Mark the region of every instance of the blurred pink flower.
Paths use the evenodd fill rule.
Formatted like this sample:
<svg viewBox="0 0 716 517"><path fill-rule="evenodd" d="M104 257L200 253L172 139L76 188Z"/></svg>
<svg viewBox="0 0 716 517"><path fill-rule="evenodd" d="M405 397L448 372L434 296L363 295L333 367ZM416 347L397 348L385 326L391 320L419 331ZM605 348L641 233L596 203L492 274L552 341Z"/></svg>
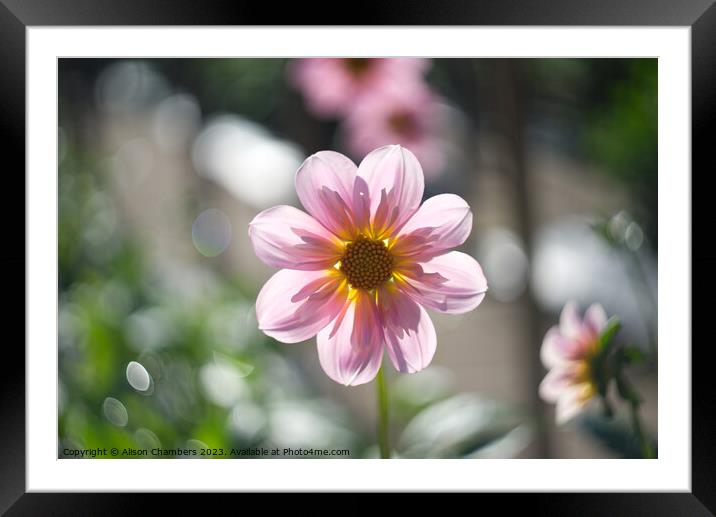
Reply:
<svg viewBox="0 0 716 517"><path fill-rule="evenodd" d="M550 370L540 385L540 396L547 402L556 404L556 422L562 424L576 416L597 393L597 388L592 369L592 361L597 351L601 334L607 323L607 316L601 305L593 304L587 309L583 321L579 316L575 302L568 302L561 313L559 326L552 327L545 336L541 350L541 358L545 367Z"/></svg>
<svg viewBox="0 0 716 517"><path fill-rule="evenodd" d="M329 150L311 155L297 171L295 182L298 195L307 213L289 206L279 206L260 212L249 225L249 234L256 254L267 265L281 269L267 281L257 298L256 311L260 329L269 336L286 343L301 342L316 335L319 363L330 378L345 385L359 385L372 380L380 367L385 349L394 367L401 372L416 372L429 365L436 349L436 333L424 306L445 313L464 313L478 307L485 295L487 284L479 264L467 254L450 250L466 241L472 226L472 214L466 202L456 195L444 194L430 198L421 205L424 183L421 165L411 151L396 145L377 149L365 157L358 167L345 156Z"/></svg>
<svg viewBox="0 0 716 517"><path fill-rule="evenodd" d="M364 155L372 149L389 144L399 144L411 149L422 164L426 176L430 179L440 174L445 164L444 144L442 138L446 131L445 107L434 93L422 82L413 82L400 85L392 84L375 90L363 97L348 117L345 124L345 139L347 147L356 155Z"/></svg>
<svg viewBox="0 0 716 517"><path fill-rule="evenodd" d="M409 58L309 58L293 61L289 68L289 76L294 85L302 92L309 107L314 114L323 117L346 116L363 96L391 84L404 84L419 81L422 75L429 65L429 61L425 59Z"/></svg>

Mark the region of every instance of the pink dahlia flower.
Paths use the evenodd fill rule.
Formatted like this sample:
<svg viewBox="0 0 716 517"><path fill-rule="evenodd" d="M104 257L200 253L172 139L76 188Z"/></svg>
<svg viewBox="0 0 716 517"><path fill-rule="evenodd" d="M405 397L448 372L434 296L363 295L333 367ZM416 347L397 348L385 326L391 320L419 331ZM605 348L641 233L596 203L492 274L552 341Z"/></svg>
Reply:
<svg viewBox="0 0 716 517"><path fill-rule="evenodd" d="M364 96L346 120L345 129L345 139L347 147L354 153L361 156L378 147L393 143L397 143L412 150L421 163L428 178L436 177L442 170L445 164L445 155L442 137L446 131L446 120L445 107L434 93L421 81L402 84L392 84Z"/></svg>
<svg viewBox="0 0 716 517"><path fill-rule="evenodd" d="M544 339L541 350L541 358L544 365L549 371L540 386L540 396L547 402L556 404L556 420L558 424L564 423L580 413L586 405L598 392L592 369L592 362L598 350L600 337L607 324L607 316L601 305L593 304L588 309L583 320L579 317L575 302L570 302L565 305L561 314L559 326L555 326L548 331Z"/></svg>
<svg viewBox="0 0 716 517"><path fill-rule="evenodd" d="M436 333L425 308L447 313L463 313L478 307L485 295L487 284L480 266L471 256L450 249L463 243L471 232L472 216L468 203L456 195L442 194L431 198L421 205L424 183L421 165L411 152L397 144L374 150L358 166L337 152L323 151L310 156L297 171L295 181L297 193L307 213L289 206L279 206L260 212L249 225L249 234L256 254L267 265L281 269L267 281L257 298L256 311L260 330L269 336L286 343L301 342L316 335L319 363L330 378L345 385L360 385L376 377L385 349L393 365L401 372L417 372L431 363L436 347Z"/></svg>
<svg viewBox="0 0 716 517"><path fill-rule="evenodd" d="M412 58L311 58L292 61L289 71L290 79L303 94L311 111L321 117L343 116L349 113L356 104L366 94L391 84L404 84L418 81L429 64L429 60Z"/></svg>

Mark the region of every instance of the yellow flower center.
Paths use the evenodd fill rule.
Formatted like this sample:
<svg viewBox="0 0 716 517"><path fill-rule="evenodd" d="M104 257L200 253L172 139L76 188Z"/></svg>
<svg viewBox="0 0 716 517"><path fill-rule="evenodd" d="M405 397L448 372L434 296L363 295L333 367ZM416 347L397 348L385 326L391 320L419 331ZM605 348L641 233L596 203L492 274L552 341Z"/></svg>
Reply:
<svg viewBox="0 0 716 517"><path fill-rule="evenodd" d="M357 78L365 74L372 64L372 60L369 58L345 58L344 61L344 65L348 70L350 74Z"/></svg>
<svg viewBox="0 0 716 517"><path fill-rule="evenodd" d="M588 383L592 382L592 370L590 362L592 358L586 358L583 360L579 361L575 377L579 382Z"/></svg>
<svg viewBox="0 0 716 517"><path fill-rule="evenodd" d="M415 118L410 113L404 112L397 112L389 116L388 121L388 125L398 134L408 137L414 134L419 130Z"/></svg>
<svg viewBox="0 0 716 517"><path fill-rule="evenodd" d="M597 391L596 380L594 377L591 364L592 358L590 357L579 363L575 378L575 383L583 385L583 390L580 396L580 400L583 402L593 397Z"/></svg>
<svg viewBox="0 0 716 517"><path fill-rule="evenodd" d="M388 280L391 276L394 264L394 260L385 243L380 240L373 240L361 235L354 241L347 243L342 257L341 257L339 269L344 273L350 285L356 289L363 289L369 291L379 286Z"/></svg>

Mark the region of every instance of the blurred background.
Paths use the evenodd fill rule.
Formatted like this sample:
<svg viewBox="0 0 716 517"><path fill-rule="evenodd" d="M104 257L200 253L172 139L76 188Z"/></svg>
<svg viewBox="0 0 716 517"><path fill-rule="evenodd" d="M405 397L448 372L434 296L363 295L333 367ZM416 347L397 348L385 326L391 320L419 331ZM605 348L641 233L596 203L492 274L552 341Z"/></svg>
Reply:
<svg viewBox="0 0 716 517"><path fill-rule="evenodd" d="M277 204L299 205L293 186L294 172L307 156L324 148L339 151L359 162L369 149L398 142L415 151L426 169L426 197L448 191L466 198L476 216L471 238L460 248L482 264L491 290L479 308L461 317L432 314L438 337L437 353L429 369L404 376L386 367L391 401L391 439L397 455L404 457L595 458L638 457L626 410L606 420L597 404L567 426L554 425L554 407L541 402L536 388L546 373L538 357L542 339L568 299L579 301L581 311L595 301L624 322L618 341L641 347L649 359L629 372L644 399L642 411L647 432L656 439L657 406L656 305L657 237L657 61L653 59L425 59L412 72L416 91L401 89L349 114L321 103L321 85L349 79L373 65L366 59L351 59L318 70L292 59L165 59L143 60L59 59L59 339L59 457L65 448L164 448L239 447L348 448L354 458L377 457L375 383L348 389L331 381L319 367L314 340L293 346L278 343L258 332L254 309L256 293L273 272L255 257L247 235L248 222L261 210Z"/></svg>

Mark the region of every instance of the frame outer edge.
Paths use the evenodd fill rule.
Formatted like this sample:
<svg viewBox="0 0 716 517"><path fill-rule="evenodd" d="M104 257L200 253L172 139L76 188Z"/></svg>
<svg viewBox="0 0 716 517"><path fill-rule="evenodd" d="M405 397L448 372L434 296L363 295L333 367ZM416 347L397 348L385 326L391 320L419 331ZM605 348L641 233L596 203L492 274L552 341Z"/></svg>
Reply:
<svg viewBox="0 0 716 517"><path fill-rule="evenodd" d="M0 81L0 147L7 151L6 156L15 156L20 170L24 170L25 159L23 142L25 135L25 23L57 24L32 9L38 7L39 1L24 0L31 11L24 10L21 18L11 11L4 0L0 7L0 59L5 80ZM694 162L701 162L700 169L716 170L710 149L715 132L716 98L714 87L716 79L716 5L710 0L699 5L711 4L692 24L692 157ZM25 491L25 387L23 382L25 370L24 348L9 343L5 350L10 356L13 368L6 368L1 378L0 413L3 417L0 470L0 512L4 511ZM710 435L715 427L712 389L705 389L705 397L693 398L693 495L706 507L713 510L716 506L716 495L713 490L713 467L716 463L713 441ZM12 271L22 266L24 274L25 228L16 224L11 243L22 241L22 252L15 256L7 254L0 258L0 266ZM703 272L716 270L716 255L694 245L694 269ZM73 22L80 25L100 22L103 16L95 14L84 18L80 11L67 13L62 18L70 17ZM709 361L694 360L694 378L708 379L705 370ZM23 303L13 303L7 321L18 321L25 308L23 295ZM172 24L171 15L164 17L156 13L146 23ZM702 201L699 206L706 206L708 191L693 189L693 199ZM705 285L700 284L702 292L716 288L712 273L706 276ZM708 214L697 210L694 203L694 231L698 220L709 221ZM3 205L7 221L18 213L13 206ZM10 275L9 281L24 287L24 275ZM26 505L28 496L24 496L14 510ZM694 304L694 312L709 310ZM468 16L463 23L478 21ZM702 351L696 346L695 355L702 356ZM679 499L692 499L690 495L684 494ZM508 13L506 19L514 18L514 12ZM652 494L650 498L660 499L660 495ZM674 24L680 24L682 19L678 17ZM25 192L23 176L21 189ZM487 18L494 18L494 14L488 14ZM452 11L452 17L459 8Z"/></svg>
<svg viewBox="0 0 716 517"><path fill-rule="evenodd" d="M26 463L25 412L25 212L25 62L26 49L25 27L18 17L4 5L0 3L0 65L2 72L0 83L0 147L3 158L2 166L5 196L0 204L0 221L4 222L3 229L3 245L0 257L0 271L4 273L2 279L3 291L7 294L5 308L3 312L2 369L0 373L0 480L0 514L25 492Z"/></svg>
<svg viewBox="0 0 716 517"><path fill-rule="evenodd" d="M713 434L716 427L716 407L713 385L710 381L713 377L713 362L709 360L710 339L698 336L694 331L697 327L693 324L698 321L698 328L703 328L712 316L708 296L716 290L716 252L708 236L713 235L713 190L706 187L705 180L716 171L716 158L714 154L713 144L716 133L716 4L712 4L694 23L691 30L692 58L691 68L692 82L692 278L699 278L698 282L692 282L692 493L711 511L716 513L716 495L715 484L716 448ZM699 178L700 188L694 188L695 178ZM697 292L705 299L699 303ZM700 171L698 175L693 172Z"/></svg>

